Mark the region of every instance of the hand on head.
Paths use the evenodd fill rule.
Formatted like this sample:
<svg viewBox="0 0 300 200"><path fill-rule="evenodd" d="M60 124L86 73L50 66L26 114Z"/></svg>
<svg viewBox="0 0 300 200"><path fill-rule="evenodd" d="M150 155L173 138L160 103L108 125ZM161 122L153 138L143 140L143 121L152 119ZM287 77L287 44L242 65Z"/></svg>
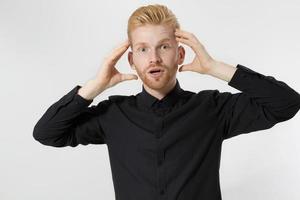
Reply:
<svg viewBox="0 0 300 200"><path fill-rule="evenodd" d="M105 58L103 63L96 77L96 81L100 84L106 89L115 85L123 81L132 80L137 80L138 76L134 74L127 74L121 73L117 70L115 66L121 57L126 51L130 45L130 44L127 38L126 41L125 41L112 51L112 53L106 57Z"/></svg>
<svg viewBox="0 0 300 200"><path fill-rule="evenodd" d="M202 74L206 74L212 67L215 61L208 53L204 47L196 37L194 34L179 29L175 29L175 36L177 41L187 45L192 48L196 55L192 62L188 64L185 64L180 66L178 71L180 72L185 71L192 71L197 72Z"/></svg>

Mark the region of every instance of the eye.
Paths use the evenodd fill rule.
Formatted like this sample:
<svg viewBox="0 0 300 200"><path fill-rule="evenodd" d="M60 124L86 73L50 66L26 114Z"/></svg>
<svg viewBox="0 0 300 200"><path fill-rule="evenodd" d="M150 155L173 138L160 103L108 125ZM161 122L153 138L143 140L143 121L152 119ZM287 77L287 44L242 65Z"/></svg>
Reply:
<svg viewBox="0 0 300 200"><path fill-rule="evenodd" d="M145 52L144 50L147 48L144 47L140 47L138 50L138 51Z"/></svg>
<svg viewBox="0 0 300 200"><path fill-rule="evenodd" d="M162 47L167 47L162 49L166 49L170 47L168 44L163 44Z"/></svg>

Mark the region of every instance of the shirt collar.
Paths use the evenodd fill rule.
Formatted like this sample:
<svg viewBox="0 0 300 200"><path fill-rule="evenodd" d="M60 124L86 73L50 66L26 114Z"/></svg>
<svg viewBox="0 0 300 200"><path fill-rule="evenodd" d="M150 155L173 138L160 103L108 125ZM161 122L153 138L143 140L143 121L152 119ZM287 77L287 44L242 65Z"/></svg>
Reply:
<svg viewBox="0 0 300 200"><path fill-rule="evenodd" d="M145 106L149 108L158 107L172 107L178 100L183 90L180 86L178 79L176 77L176 84L164 98L160 100L153 96L145 90L144 85L142 85L142 92L138 93L137 96L137 100L139 105Z"/></svg>

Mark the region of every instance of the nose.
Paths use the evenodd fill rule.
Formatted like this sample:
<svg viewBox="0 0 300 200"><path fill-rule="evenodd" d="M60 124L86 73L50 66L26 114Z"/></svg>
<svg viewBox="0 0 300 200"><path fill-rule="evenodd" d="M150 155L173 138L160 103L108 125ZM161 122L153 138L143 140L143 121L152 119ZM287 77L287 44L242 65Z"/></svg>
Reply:
<svg viewBox="0 0 300 200"><path fill-rule="evenodd" d="M150 63L155 63L153 64L158 63L162 62L161 61L161 59L156 50L152 50L154 51L151 51L150 56L149 60L150 58Z"/></svg>

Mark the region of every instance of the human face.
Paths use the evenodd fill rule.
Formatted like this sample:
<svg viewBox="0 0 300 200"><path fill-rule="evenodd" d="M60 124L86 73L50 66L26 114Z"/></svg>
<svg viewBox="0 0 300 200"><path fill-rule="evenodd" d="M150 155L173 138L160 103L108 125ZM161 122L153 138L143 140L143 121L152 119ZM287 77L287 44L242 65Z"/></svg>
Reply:
<svg viewBox="0 0 300 200"><path fill-rule="evenodd" d="M145 86L155 90L162 90L169 87L172 84L176 83L176 74L178 69L178 65L182 63L184 58L184 51L183 47L178 47L178 43L175 38L174 30L168 26L164 25L145 25L135 29L131 32L131 36L132 40L131 42L132 52L128 52L128 58L129 62L132 67L137 73L140 78L143 82ZM156 75L149 72L155 68L158 68L162 71Z"/></svg>

